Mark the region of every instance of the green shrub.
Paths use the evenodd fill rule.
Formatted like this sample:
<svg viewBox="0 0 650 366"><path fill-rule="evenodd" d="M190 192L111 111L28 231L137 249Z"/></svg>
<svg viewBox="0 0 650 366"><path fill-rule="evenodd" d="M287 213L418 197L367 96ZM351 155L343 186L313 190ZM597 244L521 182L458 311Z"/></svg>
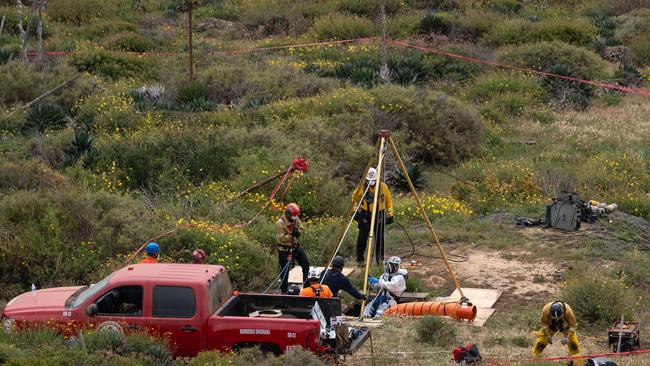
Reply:
<svg viewBox="0 0 650 366"><path fill-rule="evenodd" d="M480 119L474 110L458 100L443 93L390 86L386 86L373 90L376 101L377 110L374 115L375 124L380 128L397 129L404 133L404 139L403 144L411 157L429 162L448 164L470 157L480 143L482 134L482 127Z"/></svg>
<svg viewBox="0 0 650 366"><path fill-rule="evenodd" d="M552 68L561 65L565 65L574 73L570 76L589 79L595 79L600 78L606 75L606 62L600 58L597 54L582 48L574 46L558 41L544 42L516 47L503 50L498 57L498 61L542 71L550 72Z"/></svg>
<svg viewBox="0 0 650 366"><path fill-rule="evenodd" d="M352 15L354 15L372 18L377 16L380 12L380 2L373 0L338 0L337 7L338 11ZM396 14L405 3L399 0L385 0L385 10L387 15Z"/></svg>
<svg viewBox="0 0 650 366"><path fill-rule="evenodd" d="M481 10L474 10L472 11L468 11L460 15L457 21L458 31L459 35L473 40L477 40L496 26L499 22L500 16L492 12Z"/></svg>
<svg viewBox="0 0 650 366"><path fill-rule="evenodd" d="M593 88L589 85L568 79L552 77L547 77L541 80L543 87L547 90L550 97L549 104L556 109L565 109L570 108L580 110L586 109L589 104L589 100L593 95ZM562 64L551 67L550 72L557 75L572 77L577 73L567 65Z"/></svg>
<svg viewBox="0 0 650 366"><path fill-rule="evenodd" d="M350 39L368 37L376 34L376 27L371 20L365 18L348 16L334 13L318 18L314 23L311 30L319 39Z"/></svg>
<svg viewBox="0 0 650 366"><path fill-rule="evenodd" d="M494 0L490 1L489 8L495 11L506 14L514 14L519 12L523 8L523 4L518 0Z"/></svg>
<svg viewBox="0 0 650 366"><path fill-rule="evenodd" d="M497 122L502 122L508 119L525 115L529 116L534 111L531 107L537 106L542 108L547 100L546 92L539 84L537 78L515 73L503 72L485 74L478 78L475 83L468 91L466 95L468 99L481 105L481 114L485 119Z"/></svg>
<svg viewBox="0 0 650 366"><path fill-rule="evenodd" d="M629 40L628 44L634 55L634 59L637 64L642 65L650 65L650 44L647 34L637 36Z"/></svg>
<svg viewBox="0 0 650 366"><path fill-rule="evenodd" d="M371 87L378 83L379 64L377 58L364 56L355 58L347 62L341 64L336 68L335 75L341 79L346 79L355 84L367 87Z"/></svg>
<svg viewBox="0 0 650 366"><path fill-rule="evenodd" d="M422 18L422 14L419 12L411 12L397 16L394 16L387 19L387 36L397 39L402 39L407 38L415 34L419 31L420 27L420 22Z"/></svg>
<svg viewBox="0 0 650 366"><path fill-rule="evenodd" d="M127 196L115 195L104 192L90 193L73 189L52 191L44 190L40 192L16 191L1 196L0 201L0 225L12 231L12 237L0 237L0 245L7 250L0 258L0 283L14 283L21 284L25 290L33 283L40 287L62 284L91 282L106 259L132 250L152 234L155 225L151 225L154 220L149 209L145 208L142 203Z"/></svg>
<svg viewBox="0 0 650 366"><path fill-rule="evenodd" d="M425 59L432 71L433 78L440 80L458 81L463 82L472 78L480 72L484 68L479 64L465 61L460 59L439 55L428 55ZM470 50L460 47L451 46L447 47L443 47L441 51L465 56L482 58L484 57L473 52L475 50Z"/></svg>
<svg viewBox="0 0 650 366"><path fill-rule="evenodd" d="M445 347L455 344L457 336L457 331L453 324L441 318L432 316L425 316L418 319L416 325L417 342L426 343L434 346Z"/></svg>
<svg viewBox="0 0 650 366"><path fill-rule="evenodd" d="M431 13L423 17L421 21L419 26L420 32L424 33L428 33L449 34L454 26L454 20L452 15L445 13Z"/></svg>
<svg viewBox="0 0 650 366"><path fill-rule="evenodd" d="M24 64L18 61L12 61L4 65L0 65L0 86L0 101L5 104L20 103L26 103L33 100L47 91L64 82L71 79L77 73L73 68L61 63L55 63L48 65L38 65L34 63ZM85 93L85 87L88 82L80 78L52 95L49 96L43 101L56 103L70 109L79 97Z"/></svg>
<svg viewBox="0 0 650 366"><path fill-rule="evenodd" d="M176 104L181 108L186 108L192 110L203 110L203 106L208 106L207 110L211 108L211 104L208 100L208 91L207 87L199 83L194 82L192 83L187 83L178 87L176 94Z"/></svg>
<svg viewBox="0 0 650 366"><path fill-rule="evenodd" d="M589 325L597 325L602 326L611 324L614 320L619 319L622 314L629 320L633 319L634 311L637 305L637 298L632 290L626 287L623 281L609 277L605 274L592 272L576 276L568 280L561 292L561 299L571 306L579 321Z"/></svg>
<svg viewBox="0 0 650 366"><path fill-rule="evenodd" d="M545 41L560 41L573 44L584 45L590 42L597 33L597 29L592 22L585 18L569 18L565 19L552 18L542 20L538 22L532 22L522 19L512 19L504 22L500 22L483 37L483 41L489 45L497 46Z"/></svg>
<svg viewBox="0 0 650 366"><path fill-rule="evenodd" d="M236 1L227 0L229 1L222 1L212 4L197 8L194 13L197 19L201 19L212 18L221 19L231 21L235 21L239 19L241 15L241 9L240 4Z"/></svg>
<svg viewBox="0 0 650 366"><path fill-rule="evenodd" d="M136 25L130 22L119 20L97 20L83 26L79 29L79 37L90 40L98 40L116 34L124 32L135 32L137 29Z"/></svg>
<svg viewBox="0 0 650 366"><path fill-rule="evenodd" d="M71 56L70 63L80 71L94 73L107 78L116 79L127 77L147 78L154 74L149 60L133 56L113 53L97 48L91 46L82 48Z"/></svg>
<svg viewBox="0 0 650 366"><path fill-rule="evenodd" d="M248 1L242 4L242 11L241 20L250 29L260 32L264 35L281 34L302 34L311 24L312 18L307 14L303 13L303 10L308 11L309 4L302 5L295 2L289 2L282 0L256 0L254 1Z"/></svg>
<svg viewBox="0 0 650 366"><path fill-rule="evenodd" d="M155 48L154 43L148 38L142 36L136 33L131 31L124 32L118 33L110 37L106 42L108 48L115 50L127 51L136 52L146 52L151 50Z"/></svg>
<svg viewBox="0 0 650 366"><path fill-rule="evenodd" d="M416 189L421 189L426 186L427 178L420 164L408 164L407 169L408 177L410 178L411 182ZM392 177L392 186L396 189L401 190L406 192L410 191L410 187L406 178L400 169L398 169L393 172Z"/></svg>
<svg viewBox="0 0 650 366"><path fill-rule="evenodd" d="M644 289L650 288L650 255L637 249L631 250L633 251L626 252L614 269L614 274L621 278L629 286Z"/></svg>
<svg viewBox="0 0 650 366"><path fill-rule="evenodd" d="M110 2L99 0L54 0L48 3L47 10L48 16L53 20L78 26L92 21L99 18L107 18L116 15L121 9L128 8L126 0L115 0Z"/></svg>
<svg viewBox="0 0 650 366"><path fill-rule="evenodd" d="M33 132L43 133L64 128L68 120L68 115L59 105L47 103L40 104L40 103L31 107L27 114L23 130L26 133L35 133Z"/></svg>

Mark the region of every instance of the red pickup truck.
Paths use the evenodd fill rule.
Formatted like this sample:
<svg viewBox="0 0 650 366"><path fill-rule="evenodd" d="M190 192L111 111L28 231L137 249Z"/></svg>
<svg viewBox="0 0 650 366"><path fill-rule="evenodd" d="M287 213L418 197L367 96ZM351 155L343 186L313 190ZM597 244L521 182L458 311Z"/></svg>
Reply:
<svg viewBox="0 0 650 366"><path fill-rule="evenodd" d="M292 347L307 349L316 353L333 352L351 354L361 347L369 335L369 329L357 329L350 332L352 340L344 346L336 344L329 320L341 315L340 299L320 299L292 296L239 293L233 291L227 271L218 265L174 264L136 264L124 267L93 285L41 289L19 295L8 303L2 313L2 325L7 330L24 328L31 324L53 323L69 329L90 328L114 331L125 333L141 330L169 338L173 346L175 356L194 356L205 350L229 351L244 347L257 347L278 354ZM314 311L319 315L320 321L313 318Z"/></svg>

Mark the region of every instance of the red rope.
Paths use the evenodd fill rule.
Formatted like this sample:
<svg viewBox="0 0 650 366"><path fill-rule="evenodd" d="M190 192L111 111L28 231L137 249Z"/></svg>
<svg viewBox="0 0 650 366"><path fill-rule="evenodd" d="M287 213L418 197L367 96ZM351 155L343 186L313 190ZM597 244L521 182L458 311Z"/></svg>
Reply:
<svg viewBox="0 0 650 366"><path fill-rule="evenodd" d="M551 361L558 361L571 360L592 358L603 357L618 357L633 356L645 354L650 354L650 348L645 350L641 350L624 352L615 352L585 355L568 356L558 357L538 358L516 359L508 359L486 358L487 363L494 366L499 365L510 364L515 362L524 363L528 362Z"/></svg>
<svg viewBox="0 0 650 366"><path fill-rule="evenodd" d="M640 95L650 97L650 91L643 89L627 87L583 79L566 76L538 70L490 61L477 58L464 56L456 54L444 52L424 47L416 46L403 41L392 40L388 41L399 46L418 50L424 52L432 53L448 57L459 59L470 62L483 64L503 68L529 73L550 77L560 78L586 84L622 91L627 93Z"/></svg>

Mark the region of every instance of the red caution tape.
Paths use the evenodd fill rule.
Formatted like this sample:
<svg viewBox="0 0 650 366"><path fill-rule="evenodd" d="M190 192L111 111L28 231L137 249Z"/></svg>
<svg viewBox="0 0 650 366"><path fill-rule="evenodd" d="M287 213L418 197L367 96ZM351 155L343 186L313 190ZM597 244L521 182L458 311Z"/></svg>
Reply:
<svg viewBox="0 0 650 366"><path fill-rule="evenodd" d="M425 47L417 46L404 41L394 40L387 40L391 43L398 46L458 59L469 62L476 63L533 74L549 77L564 79L595 86L627 93L650 97L650 91L639 88L628 87L572 77L538 70L471 57L441 51ZM275 46L219 51L207 51L207 53L214 55L232 55L279 50L294 48L299 48L328 45L352 43L357 42L365 42L378 39L378 37L367 37L365 38L339 40ZM165 56L178 55L180 52L147 52L141 53L137 52L115 51L118 53L135 55L140 56ZM62 51L49 51L43 53L47 55L64 56L69 53ZM26 54L30 57L38 56L38 52L31 51Z"/></svg>
<svg viewBox="0 0 650 366"><path fill-rule="evenodd" d="M610 357L614 358L617 357L634 356L646 354L650 354L650 348L645 350L641 350L624 352L615 352L585 355L568 356L558 357L538 358L518 359L507 359L485 358L489 365L494 366L501 365L505 365L515 363L524 363L544 361L560 361L582 359L596 358L601 357Z"/></svg>
<svg viewBox="0 0 650 366"><path fill-rule="evenodd" d="M506 64L450 53L440 51L424 47L416 46L403 41L391 40L389 42L399 46L414 49L421 51L459 59L470 62L477 63L529 73L550 77L565 79L582 83L620 91L631 94L635 94L650 97L650 91L643 89L627 87L572 77L541 71L517 66Z"/></svg>

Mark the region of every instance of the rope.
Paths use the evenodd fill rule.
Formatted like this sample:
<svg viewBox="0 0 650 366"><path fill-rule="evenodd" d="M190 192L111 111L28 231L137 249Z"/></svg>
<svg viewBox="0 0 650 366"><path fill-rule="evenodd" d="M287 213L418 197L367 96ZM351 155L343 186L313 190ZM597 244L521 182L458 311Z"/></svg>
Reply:
<svg viewBox="0 0 650 366"><path fill-rule="evenodd" d="M403 225L396 221L395 222L405 233L411 245L412 250L410 254L398 255L402 258L407 258L412 256L416 256L430 258L440 260L444 259L437 256L430 255L420 254L416 252L415 245L410 236L407 229ZM459 258L460 259L454 259L448 258L449 261L456 263L460 263L468 261L468 256L458 254L450 253L459 247L457 246L447 251L447 255ZM432 246L431 244L427 244L427 246Z"/></svg>
<svg viewBox="0 0 650 366"><path fill-rule="evenodd" d="M525 363L529 363L543 361L559 361L583 359L603 357L621 357L636 356L646 354L650 354L650 349L646 349L644 350L640 350L624 352L613 352L596 354L586 355L565 356L559 357L537 358L514 359L486 358L485 360L491 362L488 364L495 366L499 365L510 364L514 362Z"/></svg>
<svg viewBox="0 0 650 366"><path fill-rule="evenodd" d="M389 40L392 44L407 48L418 50L422 52L432 53L448 57L450 57L473 63L478 63L501 68L509 69L517 71L549 77L564 79L586 84L624 92L630 94L635 94L650 97L650 91L638 88L627 87L573 77L517 66L490 61L472 57L464 56L456 54L444 52L424 47L416 46L403 41L395 40Z"/></svg>
<svg viewBox="0 0 650 366"><path fill-rule="evenodd" d="M363 201L363 199L361 199L358 204L350 220L347 225L343 235L337 246L333 256L332 257L327 265L324 273L320 282L320 284L322 284L328 272L334 257L335 257L340 249L341 246L353 221L354 221L354 217L358 211ZM367 186L362 197L366 194L369 188L369 184Z"/></svg>
<svg viewBox="0 0 650 366"><path fill-rule="evenodd" d="M287 263L284 267L280 272L278 276L270 283L262 293L264 294L268 293L267 292L276 281L281 280L285 272L289 270L288 269L293 262L293 257L291 260L287 262ZM280 283L280 287L281 285L283 283ZM276 291L274 292L277 292L277 288Z"/></svg>

